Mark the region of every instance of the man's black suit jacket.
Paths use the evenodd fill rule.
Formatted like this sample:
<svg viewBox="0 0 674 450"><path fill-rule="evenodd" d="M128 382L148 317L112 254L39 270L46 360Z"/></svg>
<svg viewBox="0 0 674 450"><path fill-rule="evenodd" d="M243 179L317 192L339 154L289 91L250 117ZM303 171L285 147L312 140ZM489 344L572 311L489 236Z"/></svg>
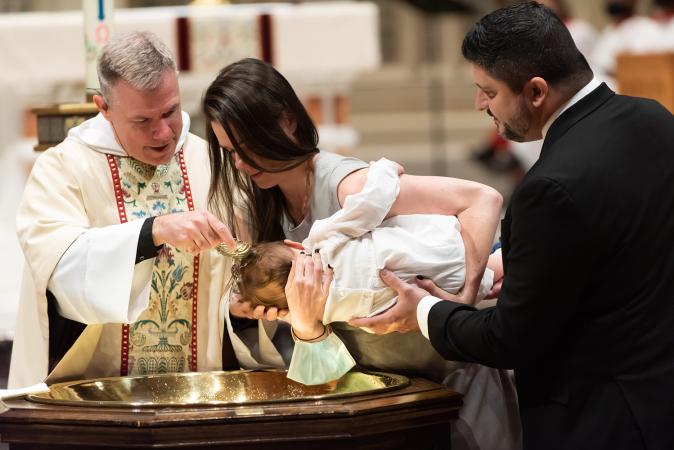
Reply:
<svg viewBox="0 0 674 450"><path fill-rule="evenodd" d="M515 191L501 228L505 276L497 307L479 312L449 301L435 304L429 314L429 333L432 344L444 357L515 370L526 449L609 449L674 449L674 117L655 101L616 95L603 84L555 119L545 139L540 158Z"/></svg>

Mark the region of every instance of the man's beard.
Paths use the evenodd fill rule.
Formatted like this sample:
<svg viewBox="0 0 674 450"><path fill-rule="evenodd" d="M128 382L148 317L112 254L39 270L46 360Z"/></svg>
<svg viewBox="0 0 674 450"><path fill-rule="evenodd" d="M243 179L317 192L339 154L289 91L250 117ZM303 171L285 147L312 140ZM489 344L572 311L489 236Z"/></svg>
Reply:
<svg viewBox="0 0 674 450"><path fill-rule="evenodd" d="M523 100L518 100L518 109L516 117L511 120L510 123L502 122L503 126L503 132L500 133L503 138L516 142L527 142L526 134L529 130L530 126L530 118L531 116L523 103Z"/></svg>
<svg viewBox="0 0 674 450"><path fill-rule="evenodd" d="M511 141L518 142L525 142L525 138L524 136L513 129L507 124L504 124L504 131L501 133L504 138Z"/></svg>

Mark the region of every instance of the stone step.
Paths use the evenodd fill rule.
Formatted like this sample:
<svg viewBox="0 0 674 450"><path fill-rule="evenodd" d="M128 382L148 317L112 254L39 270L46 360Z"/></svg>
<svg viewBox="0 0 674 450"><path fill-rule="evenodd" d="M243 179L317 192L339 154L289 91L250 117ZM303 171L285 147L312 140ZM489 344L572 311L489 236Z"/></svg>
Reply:
<svg viewBox="0 0 674 450"><path fill-rule="evenodd" d="M507 197L512 189L513 180L507 173L496 173L487 169L476 162L471 158L474 148L461 143L446 144L444 148L433 148L429 145L417 144L367 145L359 145L353 150L353 155L365 161L375 161L382 157L386 157L399 163L405 168L406 173L416 175L428 175L447 176L476 181L492 186Z"/></svg>
<svg viewBox="0 0 674 450"><path fill-rule="evenodd" d="M430 67L412 70L405 67L384 67L377 71L362 75L353 81L350 91L350 108L352 114L394 111L421 111L451 109L472 109L474 105L474 98L476 89L463 66L457 70L444 66Z"/></svg>
<svg viewBox="0 0 674 450"><path fill-rule="evenodd" d="M358 113L351 115L351 124L359 134L361 145L410 144L430 145L430 143L444 142L448 144L458 142L470 146L477 146L481 145L485 137L494 126L492 120L483 112L471 110L447 110L438 112L421 111L417 112L402 111L398 112Z"/></svg>

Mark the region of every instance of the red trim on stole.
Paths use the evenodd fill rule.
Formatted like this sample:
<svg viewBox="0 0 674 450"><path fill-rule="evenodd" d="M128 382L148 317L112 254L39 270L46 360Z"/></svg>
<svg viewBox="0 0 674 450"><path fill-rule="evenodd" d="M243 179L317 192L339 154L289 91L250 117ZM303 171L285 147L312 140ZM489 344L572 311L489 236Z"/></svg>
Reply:
<svg viewBox="0 0 674 450"><path fill-rule="evenodd" d="M126 223L127 219L123 195L117 162L114 156L109 154L106 154L107 159L111 172L112 179L120 222L121 223ZM129 324L122 324L122 331L121 356L120 371L120 375L124 376L128 375L128 355L129 333Z"/></svg>
<svg viewBox="0 0 674 450"><path fill-rule="evenodd" d="M195 255L194 260L193 298L192 321L192 333L190 371L197 371L197 313L198 287L199 257ZM122 224L128 221L126 213L123 195L117 162L113 155L106 154L111 173L119 217ZM123 324L122 329L120 375L124 376L128 375L128 357L129 335L129 324ZM186 166L184 160L184 155L181 150L179 153L179 160L186 196L189 211L194 211L194 206Z"/></svg>
<svg viewBox="0 0 674 450"><path fill-rule="evenodd" d="M193 297L192 306L192 341L191 343L192 349L191 356L192 354L191 369L193 371L197 371L197 321L198 291L199 260L199 256L194 256L193 287L192 293ZM191 192L190 184L184 157L184 151L179 151L179 161L185 189L187 203L189 211L194 211L194 204Z"/></svg>

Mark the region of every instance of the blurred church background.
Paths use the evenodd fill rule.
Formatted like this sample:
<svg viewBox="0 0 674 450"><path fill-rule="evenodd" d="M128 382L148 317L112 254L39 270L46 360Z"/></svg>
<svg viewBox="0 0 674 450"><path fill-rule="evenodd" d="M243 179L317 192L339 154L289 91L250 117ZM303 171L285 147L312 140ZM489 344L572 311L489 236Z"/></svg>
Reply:
<svg viewBox="0 0 674 450"><path fill-rule="evenodd" d="M408 173L451 176L476 180L494 186L506 196L537 155L516 157L509 153L487 155L493 123L485 113L473 110L475 89L470 77L470 68L462 59L459 48L463 36L474 20L494 8L512 2L501 0L432 0L294 1L282 3L197 1L115 0L114 31L145 29L157 33L175 52L180 66L183 108L193 116L193 131L203 136L205 124L198 111L202 92L221 67L246 55L270 59L289 79L320 126L321 148L372 160L385 156L402 164ZM0 386L5 388L23 261L14 230L15 213L24 183L34 160L37 128L32 108L55 103L76 103L85 101L82 0L1 0L0 5L0 185ZM569 13L599 31L609 23L604 0L566 0ZM674 67L671 53L653 69L664 73L650 87L653 96L667 95L674 101ZM651 0L641 0L636 7L641 14L652 14ZM627 61L627 70L635 71L634 64Z"/></svg>

